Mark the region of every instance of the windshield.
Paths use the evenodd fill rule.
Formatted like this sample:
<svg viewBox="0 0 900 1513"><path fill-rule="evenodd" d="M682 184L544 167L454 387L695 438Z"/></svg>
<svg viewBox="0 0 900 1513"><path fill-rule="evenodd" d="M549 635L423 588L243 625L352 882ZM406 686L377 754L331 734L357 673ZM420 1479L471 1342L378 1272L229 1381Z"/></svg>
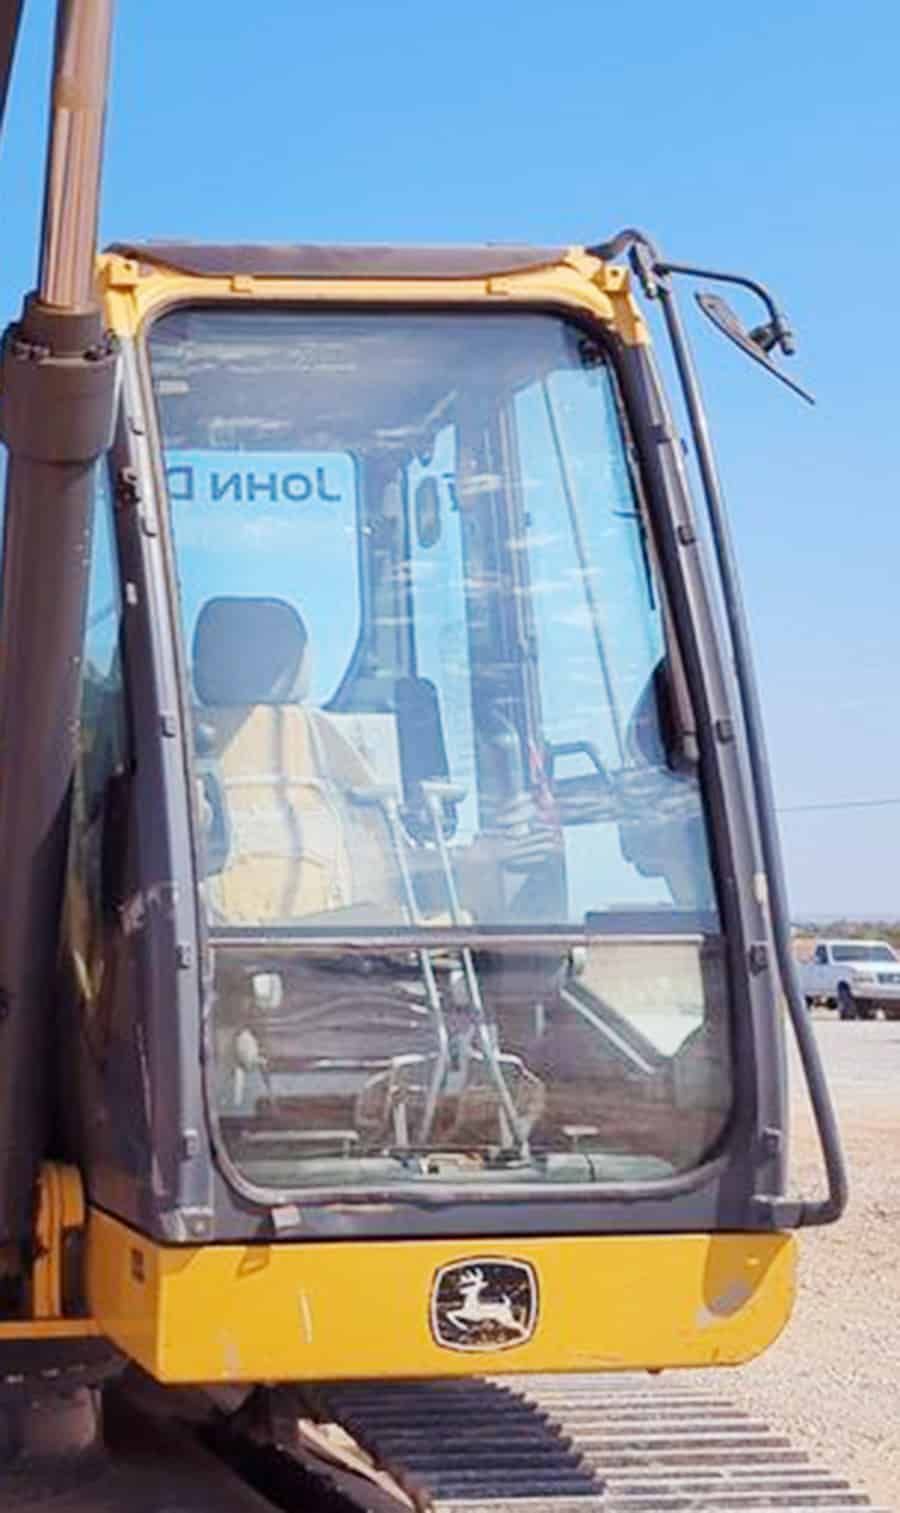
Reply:
<svg viewBox="0 0 900 1513"><path fill-rule="evenodd" d="M832 949L833 960L837 962L896 962L897 958L892 949L886 944L864 942L859 944L835 945Z"/></svg>
<svg viewBox="0 0 900 1513"><path fill-rule="evenodd" d="M439 1175L443 1158L477 1170L586 1180L614 1170L661 1174L695 1163L720 1131L731 1099L717 910L696 771L681 758L665 607L633 478L614 379L597 344L579 328L550 316L178 309L159 319L150 334L194 711L194 752L204 896L216 966L218 1097L232 1155L277 1184ZM495 932L496 947L473 953L453 941ZM574 931L590 945L575 953L551 937Z"/></svg>

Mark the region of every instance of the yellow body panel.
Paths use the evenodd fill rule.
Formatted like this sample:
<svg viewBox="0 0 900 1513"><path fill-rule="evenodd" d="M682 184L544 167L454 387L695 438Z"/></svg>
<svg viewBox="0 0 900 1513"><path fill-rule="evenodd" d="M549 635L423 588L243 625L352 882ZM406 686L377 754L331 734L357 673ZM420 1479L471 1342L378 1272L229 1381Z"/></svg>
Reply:
<svg viewBox="0 0 900 1513"><path fill-rule="evenodd" d="M84 1226L85 1212L82 1184L77 1170L57 1162L47 1162L42 1166L38 1192L38 1205L35 1230L36 1254L32 1275L32 1312L37 1319L54 1319L63 1314L63 1242L66 1231L80 1230Z"/></svg>
<svg viewBox="0 0 900 1513"><path fill-rule="evenodd" d="M89 1215L87 1276L90 1308L103 1334L164 1383L438 1376L508 1372L615 1370L740 1363L762 1351L776 1337L789 1317L794 1291L795 1241L787 1235L634 1236L355 1242L160 1247L102 1212ZM499 1350L462 1352L438 1345L430 1328L430 1298L435 1274L447 1264L488 1257L527 1261L538 1275L538 1326L529 1342Z"/></svg>
<svg viewBox="0 0 900 1513"><path fill-rule="evenodd" d="M470 278L317 278L194 276L138 263L115 254L105 254L98 263L98 281L108 324L119 337L133 337L148 317L177 301L210 300L250 303L262 301L299 302L417 304L435 302L451 305L487 302L493 305L548 305L589 314L614 330L626 345L649 344L648 328L630 291L628 269L607 264L577 248L571 248L561 262L516 273Z"/></svg>
<svg viewBox="0 0 900 1513"><path fill-rule="evenodd" d="M94 1320L89 1318L73 1318L43 1319L39 1318L0 1323L0 1347L5 1343L22 1341L51 1340L68 1340L97 1337L102 1333Z"/></svg>
<svg viewBox="0 0 900 1513"><path fill-rule="evenodd" d="M34 1232L35 1257L31 1275L30 1318L0 1321L0 1345L23 1341L70 1340L97 1336L101 1332L92 1317L64 1317L64 1246L67 1233L81 1229L85 1221L85 1208L82 1184L77 1169L55 1162L45 1162L41 1168Z"/></svg>

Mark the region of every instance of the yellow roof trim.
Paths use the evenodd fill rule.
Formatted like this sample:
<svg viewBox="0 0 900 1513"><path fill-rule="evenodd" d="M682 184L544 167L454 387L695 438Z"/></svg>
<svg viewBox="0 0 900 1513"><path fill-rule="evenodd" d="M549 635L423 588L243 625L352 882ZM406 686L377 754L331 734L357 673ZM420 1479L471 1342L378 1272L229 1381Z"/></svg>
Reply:
<svg viewBox="0 0 900 1513"><path fill-rule="evenodd" d="M524 305L550 304L575 313L586 313L614 330L626 346L648 344L648 330L630 290L628 269L607 263L574 246L556 263L507 274L468 278L304 278L192 275L147 264L114 253L101 255L96 273L109 324L119 337L134 337L146 320L171 304L198 300L234 302L368 304L400 305L413 303L470 304L485 301Z"/></svg>

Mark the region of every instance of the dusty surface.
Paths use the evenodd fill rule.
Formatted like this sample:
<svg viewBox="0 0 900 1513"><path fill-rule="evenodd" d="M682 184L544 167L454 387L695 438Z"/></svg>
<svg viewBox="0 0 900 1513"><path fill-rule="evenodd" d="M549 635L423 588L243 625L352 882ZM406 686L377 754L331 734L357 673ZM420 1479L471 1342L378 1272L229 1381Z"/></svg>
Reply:
<svg viewBox="0 0 900 1513"><path fill-rule="evenodd" d="M787 1433L819 1463L859 1484L878 1504L900 1513L900 1023L842 1023L816 1015L818 1037L837 1103L850 1172L851 1200L847 1216L839 1225L801 1233L799 1294L793 1318L784 1335L765 1356L726 1377L713 1376L717 1385ZM794 1110L793 1183L805 1193L821 1190L820 1163L809 1117L802 1103Z"/></svg>

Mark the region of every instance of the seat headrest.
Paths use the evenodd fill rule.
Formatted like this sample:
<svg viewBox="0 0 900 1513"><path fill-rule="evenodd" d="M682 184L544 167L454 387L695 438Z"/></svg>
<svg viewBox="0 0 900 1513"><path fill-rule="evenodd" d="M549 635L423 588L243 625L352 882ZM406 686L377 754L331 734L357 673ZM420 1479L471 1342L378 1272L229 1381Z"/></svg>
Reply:
<svg viewBox="0 0 900 1513"><path fill-rule="evenodd" d="M265 598L219 597L206 601L198 617L193 637L193 672L196 695L201 704L212 706L242 706L260 704L288 704L301 702L309 692L309 650L307 629L299 612L284 600Z"/></svg>

